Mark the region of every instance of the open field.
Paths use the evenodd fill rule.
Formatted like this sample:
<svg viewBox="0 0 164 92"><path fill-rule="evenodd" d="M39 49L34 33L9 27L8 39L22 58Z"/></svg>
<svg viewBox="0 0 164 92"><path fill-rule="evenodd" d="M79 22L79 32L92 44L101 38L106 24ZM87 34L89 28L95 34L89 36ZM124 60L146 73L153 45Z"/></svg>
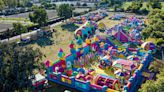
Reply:
<svg viewBox="0 0 164 92"><path fill-rule="evenodd" d="M52 37L46 38L42 38L36 41L29 45L32 46L35 48L39 48L45 56L44 58L43 56L43 62L48 59L53 61L57 60L57 55L60 48L62 48L67 55L69 53L69 49L68 46L70 41L74 39L73 32L74 30L78 28L78 26L74 25L72 25L72 27L71 31L69 28L64 28L66 29L62 28L68 25L64 25L64 23L56 26L55 25L55 29L58 31L54 33L53 32ZM71 28L71 25L69 25L70 26Z"/></svg>
<svg viewBox="0 0 164 92"><path fill-rule="evenodd" d="M104 23L108 29L109 28L110 28L119 23L121 23L121 21L119 20L109 20L109 16L110 17L115 13L110 14L108 17L107 17L99 21L100 22Z"/></svg>

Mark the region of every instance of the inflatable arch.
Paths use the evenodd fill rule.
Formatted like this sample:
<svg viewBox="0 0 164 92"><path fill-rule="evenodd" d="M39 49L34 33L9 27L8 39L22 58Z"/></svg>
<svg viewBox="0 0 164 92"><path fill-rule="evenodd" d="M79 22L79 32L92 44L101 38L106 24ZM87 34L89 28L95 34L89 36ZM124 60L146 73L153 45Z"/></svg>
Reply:
<svg viewBox="0 0 164 92"><path fill-rule="evenodd" d="M91 35L93 35L95 32L96 28L96 24L89 21L88 21L74 32L76 33L74 34L76 39L78 39L78 37L80 37L84 40Z"/></svg>

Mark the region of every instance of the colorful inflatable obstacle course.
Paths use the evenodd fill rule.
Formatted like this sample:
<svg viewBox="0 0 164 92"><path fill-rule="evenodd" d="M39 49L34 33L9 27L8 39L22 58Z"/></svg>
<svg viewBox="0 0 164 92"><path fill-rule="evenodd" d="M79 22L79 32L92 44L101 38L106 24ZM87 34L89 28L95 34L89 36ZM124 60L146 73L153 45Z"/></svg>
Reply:
<svg viewBox="0 0 164 92"><path fill-rule="evenodd" d="M99 28L97 23L90 21L88 21L78 29L75 31L75 35L76 41L71 41L69 45L70 49L70 54L65 55L63 50L60 48L58 55L59 59L53 62L48 60L44 63L47 68L47 80L75 89L79 90L83 92L115 92L119 91L132 92L137 92L137 91L145 77L149 77L145 71L152 61L153 61L152 52L156 49L154 44L149 42L143 44L141 49L140 47L142 43L139 38L134 40L133 41L133 37L130 37L130 29L135 29L139 26L142 26L142 21L134 17L133 18L127 19L121 24L110 29L112 31L116 34L109 34L105 31L108 31L109 29L104 28L105 32L99 32L102 28ZM129 30L124 30L123 27L126 26L130 26ZM132 44L132 43L138 45L133 48L128 45ZM99 33L105 35L107 36L100 36ZM99 31L96 35L94 34ZM141 31L143 30L138 30Z"/></svg>

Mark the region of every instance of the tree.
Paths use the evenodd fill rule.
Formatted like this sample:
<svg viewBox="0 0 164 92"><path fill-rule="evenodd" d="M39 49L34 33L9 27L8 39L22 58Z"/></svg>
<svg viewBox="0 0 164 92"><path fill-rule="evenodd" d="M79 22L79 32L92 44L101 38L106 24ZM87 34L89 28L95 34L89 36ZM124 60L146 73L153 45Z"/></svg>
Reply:
<svg viewBox="0 0 164 92"><path fill-rule="evenodd" d="M162 44L164 44L164 22L163 23L164 16L164 12L160 9L153 9L153 11L152 9L148 15L148 17L147 21L148 19L148 24L146 28L142 31L142 37L145 39L151 38L155 39L155 42L157 46L157 51L155 55L155 57L161 59L162 54L163 56L162 52L163 53L161 49Z"/></svg>
<svg viewBox="0 0 164 92"><path fill-rule="evenodd" d="M160 0L148 0L147 7L150 8L156 9L155 8L161 9L162 7L161 2L160 4Z"/></svg>
<svg viewBox="0 0 164 92"><path fill-rule="evenodd" d="M140 9L142 6L142 0L136 0L138 1L133 1L132 3L127 9L132 12L137 13L138 13Z"/></svg>
<svg viewBox="0 0 164 92"><path fill-rule="evenodd" d="M74 4L69 4L73 7L74 7Z"/></svg>
<svg viewBox="0 0 164 92"><path fill-rule="evenodd" d="M8 42L10 38L13 34L13 31L8 28L4 33L3 35L8 39Z"/></svg>
<svg viewBox="0 0 164 92"><path fill-rule="evenodd" d="M151 72L158 73L160 72L160 69L162 69L164 64L159 62L156 60L150 64L149 69Z"/></svg>
<svg viewBox="0 0 164 92"><path fill-rule="evenodd" d="M155 84L153 83L155 82L151 80L147 80L149 81L145 81L147 82L141 85L143 86L140 88L143 88L138 91L142 92L157 92L157 88Z"/></svg>
<svg viewBox="0 0 164 92"><path fill-rule="evenodd" d="M54 8L55 9L56 8L56 4L46 3L48 2L44 2L41 4L43 8L44 7L46 9L50 9Z"/></svg>
<svg viewBox="0 0 164 92"><path fill-rule="evenodd" d="M46 22L47 24L48 18L47 13L45 9L41 8L38 8L34 9L34 11L32 15L30 12L29 17L30 21L36 23L38 23L40 27L41 26L45 26Z"/></svg>
<svg viewBox="0 0 164 92"><path fill-rule="evenodd" d="M0 86L1 92L16 92L14 91L22 92L26 89L30 89L32 84L30 79L29 78L32 74L33 69L40 69L42 63L39 62L39 59L40 61L42 57L42 53L38 49L34 49L31 47L21 47L13 43L7 44L9 43L2 43L4 44L0 44Z"/></svg>
<svg viewBox="0 0 164 92"><path fill-rule="evenodd" d="M157 39L156 44L161 47L162 45L163 43L164 45L164 40L162 38L158 38L160 39Z"/></svg>
<svg viewBox="0 0 164 92"><path fill-rule="evenodd" d="M155 9L151 11L148 15L148 19L149 23L146 28L142 31L142 36L146 39L150 37L153 38L157 39L161 38L164 39L164 29L163 31L164 27L164 23L163 20L164 16L164 12L162 10L158 9ZM147 33L149 34L146 34Z"/></svg>
<svg viewBox="0 0 164 92"><path fill-rule="evenodd" d="M149 38L152 31L152 27L145 27L147 28L143 29L141 35L142 33L142 38L145 39Z"/></svg>
<svg viewBox="0 0 164 92"><path fill-rule="evenodd" d="M27 32L27 30L28 32L27 27L23 26L22 24L18 22L19 23L13 23L13 31L16 35L20 35L20 39L21 38L21 34Z"/></svg>
<svg viewBox="0 0 164 92"><path fill-rule="evenodd" d="M58 14L58 16L63 17L66 19L71 18L73 13L73 8L68 4L61 4L58 8L57 10Z"/></svg>
<svg viewBox="0 0 164 92"><path fill-rule="evenodd" d="M15 8L17 5L17 0L4 0L5 5L9 7L10 8Z"/></svg>
<svg viewBox="0 0 164 92"><path fill-rule="evenodd" d="M156 81L152 80L147 80L146 83L142 84L142 86L140 90L142 92L163 92L164 90L164 69L163 67L160 71L160 72L157 76L157 80Z"/></svg>
<svg viewBox="0 0 164 92"><path fill-rule="evenodd" d="M29 2L28 2L24 5L27 7L32 7L33 5L33 3Z"/></svg>
<svg viewBox="0 0 164 92"><path fill-rule="evenodd" d="M3 0L0 0L0 11L4 9L5 6Z"/></svg>
<svg viewBox="0 0 164 92"><path fill-rule="evenodd" d="M82 6L88 6L87 3L83 3Z"/></svg>

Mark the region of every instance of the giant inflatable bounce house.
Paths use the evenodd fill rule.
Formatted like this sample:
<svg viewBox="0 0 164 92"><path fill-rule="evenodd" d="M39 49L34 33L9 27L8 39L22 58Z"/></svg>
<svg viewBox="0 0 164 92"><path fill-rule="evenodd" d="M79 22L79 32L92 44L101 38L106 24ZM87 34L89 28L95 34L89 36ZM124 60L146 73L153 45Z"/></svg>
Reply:
<svg viewBox="0 0 164 92"><path fill-rule="evenodd" d="M137 34L140 33L143 22L137 18L133 17L124 21L123 23L115 26L115 27L108 29L105 28L103 29L101 25L105 26L102 23L99 28L97 23L90 21L86 21L86 23L76 30L74 35L77 41L70 41L69 47L70 49L70 54L66 55L62 49L59 50L58 55L59 59L55 61L51 61L49 60L45 61L45 65L47 69L47 79L52 82L66 86L84 92L117 92L121 91L128 92L136 92L141 85L143 80L151 76L146 76L148 67L153 60L152 51L155 51L155 45L150 42L143 43L140 38L134 37L130 35L134 35L133 34L132 30L138 30ZM105 37L98 34L94 35L99 29L106 30L102 34L106 35ZM133 48L128 45L132 43L139 45Z"/></svg>

